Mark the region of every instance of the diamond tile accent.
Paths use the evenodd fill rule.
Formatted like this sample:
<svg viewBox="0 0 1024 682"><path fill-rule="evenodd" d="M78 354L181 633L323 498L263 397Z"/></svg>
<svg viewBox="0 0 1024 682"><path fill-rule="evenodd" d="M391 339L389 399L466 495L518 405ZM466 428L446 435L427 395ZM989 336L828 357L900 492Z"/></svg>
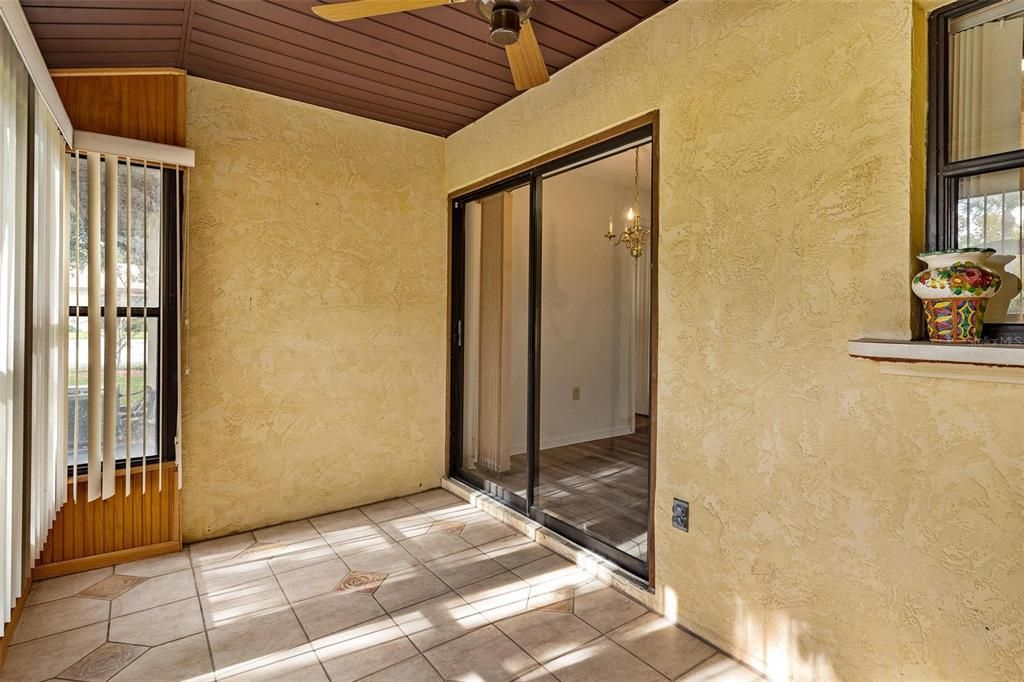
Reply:
<svg viewBox="0 0 1024 682"><path fill-rule="evenodd" d="M59 675L62 678L84 682L105 682L111 678L146 651L147 647L108 642L102 645Z"/></svg>
<svg viewBox="0 0 1024 682"><path fill-rule="evenodd" d="M149 579L148 578L129 575L112 575L79 592L78 596L112 600Z"/></svg>
<svg viewBox="0 0 1024 682"><path fill-rule="evenodd" d="M380 573L356 571L348 573L334 589L339 592L364 593L373 594L389 575L385 573Z"/></svg>
<svg viewBox="0 0 1024 682"><path fill-rule="evenodd" d="M466 526L465 522L451 521L435 521L428 530L428 534L441 533L460 534Z"/></svg>

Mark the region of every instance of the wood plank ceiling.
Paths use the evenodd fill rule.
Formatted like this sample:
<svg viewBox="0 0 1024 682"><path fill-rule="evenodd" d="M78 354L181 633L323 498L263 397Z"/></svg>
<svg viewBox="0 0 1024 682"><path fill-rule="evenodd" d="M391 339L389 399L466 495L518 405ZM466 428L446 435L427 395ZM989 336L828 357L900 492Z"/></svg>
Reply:
<svg viewBox="0 0 1024 682"><path fill-rule="evenodd" d="M504 50L488 42L486 24L477 14L472 0L461 4L334 24L315 17L309 8L319 0L20 0L49 68L124 67L178 67L198 76L444 136L449 135L516 96ZM532 21L547 65L552 74L670 4L673 0L539 0Z"/></svg>

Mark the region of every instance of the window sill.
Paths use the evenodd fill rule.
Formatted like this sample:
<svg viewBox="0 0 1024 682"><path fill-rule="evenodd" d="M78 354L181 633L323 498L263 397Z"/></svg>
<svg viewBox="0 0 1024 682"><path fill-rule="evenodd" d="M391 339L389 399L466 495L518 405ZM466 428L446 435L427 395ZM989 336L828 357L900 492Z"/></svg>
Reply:
<svg viewBox="0 0 1024 682"><path fill-rule="evenodd" d="M894 375L1024 384L1024 345L998 344L947 345L921 340L908 341L869 339L856 339L848 342L848 351L851 356L879 361L881 373Z"/></svg>

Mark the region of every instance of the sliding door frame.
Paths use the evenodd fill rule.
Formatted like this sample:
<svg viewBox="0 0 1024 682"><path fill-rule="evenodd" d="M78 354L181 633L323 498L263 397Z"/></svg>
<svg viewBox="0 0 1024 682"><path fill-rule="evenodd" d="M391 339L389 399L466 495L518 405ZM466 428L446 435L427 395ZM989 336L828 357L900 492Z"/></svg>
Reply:
<svg viewBox="0 0 1024 682"><path fill-rule="evenodd" d="M654 586L655 535L654 526L656 466L658 335L658 209L659 147L658 112L654 111L449 194L449 325L447 446L446 451L448 476L466 483L579 545L605 557L627 570L652 591ZM535 492L539 484L541 347L540 337L543 179L599 159L604 155L649 137L652 151L651 169L650 284L650 335L649 350L650 436L647 533L648 551L646 563L545 512L537 503ZM530 185L529 244L527 423L527 486L525 499L473 473L462 470L463 434L462 430L464 365L462 338L465 296L465 204L504 191L508 191Z"/></svg>

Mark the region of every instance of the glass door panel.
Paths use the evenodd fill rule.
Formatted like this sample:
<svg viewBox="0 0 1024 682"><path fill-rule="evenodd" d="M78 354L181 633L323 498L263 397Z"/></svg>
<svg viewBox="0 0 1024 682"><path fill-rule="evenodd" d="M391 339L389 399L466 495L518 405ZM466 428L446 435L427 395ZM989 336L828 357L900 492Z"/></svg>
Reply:
<svg viewBox="0 0 1024 682"><path fill-rule="evenodd" d="M651 228L651 146L650 142L543 178L542 199L540 298L540 344L538 486L534 498L536 506L545 514L645 564L647 560L650 444L650 240L636 256L618 236L634 222L638 211L641 231Z"/></svg>
<svg viewBox="0 0 1024 682"><path fill-rule="evenodd" d="M465 204L463 238L463 280L461 474L488 492L519 498L524 509L527 495L527 410L529 278L529 185L507 191L502 191Z"/></svg>

